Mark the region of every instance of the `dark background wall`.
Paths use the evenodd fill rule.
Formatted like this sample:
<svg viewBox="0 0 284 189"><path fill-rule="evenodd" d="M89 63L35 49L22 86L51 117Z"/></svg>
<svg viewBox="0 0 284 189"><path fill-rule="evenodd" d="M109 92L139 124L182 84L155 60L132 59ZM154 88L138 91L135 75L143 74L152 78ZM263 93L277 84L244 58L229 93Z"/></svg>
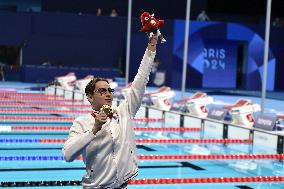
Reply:
<svg viewBox="0 0 284 189"><path fill-rule="evenodd" d="M100 18L90 15L86 15L62 14L43 13L31 15L32 23L32 34L27 39L27 43L24 51L25 55L23 59L25 64L40 64L46 61L51 61L54 65L85 67L102 67L107 68L118 67L119 60L122 55L125 44L126 22L125 18L116 18L115 21L109 17L100 17Z"/></svg>
<svg viewBox="0 0 284 189"><path fill-rule="evenodd" d="M125 55L126 27L127 1L121 0L35 0L12 0L10 1L0 0L0 45L7 45L16 46L23 49L23 65L40 65L48 61L55 66L62 66L88 68L88 67L117 69L120 75L124 71ZM264 22L266 1L253 0L249 1L243 0L236 1L214 0L202 0L198 1L192 1L191 12L191 17L193 21L202 10L206 10L210 18L215 21L234 22L245 24L250 24L252 28L261 28L256 30L262 37L264 32ZM143 10L154 12L160 18L165 18L167 22L166 26L162 29L168 41L165 45L160 46L158 55L162 62L161 68L167 71L167 80L174 79L170 76L180 73L173 73L170 65L175 64L175 59L171 56L173 40L173 24L174 19L182 19L185 15L186 0L181 0L177 2L173 0L137 0L133 2L133 10L132 15L137 18ZM272 27L271 43L271 47L277 60L275 80L275 90L284 89L284 80L281 74L280 70L284 70L283 41L283 28ZM138 32L140 24L138 19L133 19L132 35L131 64L131 69L135 70L143 53L145 39L145 35ZM277 17L283 17L283 1L275 0L272 5L272 21ZM107 17L113 7L118 11L119 17L115 18ZM102 8L104 16L98 17L95 16L97 8Z"/></svg>
<svg viewBox="0 0 284 189"><path fill-rule="evenodd" d="M0 21L2 25L0 28L0 45L5 45L16 46L22 49L23 56L22 59L23 66L28 65L42 65L47 62L54 66L62 67L93 68L117 69L115 76L123 76L125 61L125 57L127 18L123 17L112 18L107 16L98 17L94 15L89 15L85 14L81 15L69 13L0 13ZM173 34L175 29L174 20L167 19L166 25L161 29L167 40L166 44L160 45L159 49L158 56L162 63L160 69L167 71L166 84L170 84L182 73L173 54L173 47L174 41ZM133 18L132 23L131 54L130 61L131 67L130 78L132 80L137 69L145 48L146 34L139 32L140 22L138 18ZM282 35L283 29L272 27L271 48L277 60L275 78L275 90L283 90L283 79L281 74L278 70L283 69L284 62L282 52L284 41ZM261 36L264 37L264 25L260 24L257 24L248 26ZM24 81L33 81L27 77L31 74L25 73L30 69L25 69L21 79ZM214 36L207 36L207 38L214 38ZM51 72L55 75L60 73Z"/></svg>
<svg viewBox="0 0 284 189"><path fill-rule="evenodd" d="M257 23L264 18L266 10L266 0L193 0L191 2L191 16L194 20L202 10L206 10L214 20L219 20L232 21L238 19L245 22L252 22ZM102 9L104 15L109 15L111 9L115 8L121 16L127 16L127 5L128 1L124 0L95 0L97 1L89 0L42 0L42 7L43 11L60 12L72 12L77 13L79 12L95 14L98 7ZM135 0L133 3L133 16L140 15L143 10L145 10L158 13L161 17L169 19L181 19L185 17L186 0L178 0L180 1L172 0ZM272 16L284 16L283 10L284 6L284 0L273 0L272 7Z"/></svg>
<svg viewBox="0 0 284 189"><path fill-rule="evenodd" d="M52 65L87 67L91 67L118 68L118 63L123 53L125 45L126 27L126 18L115 18L115 22L111 17L102 17L98 18L91 15L84 15L80 16L72 14L60 13L61 14L43 13L39 14L37 13L30 14L26 13L0 13L0 24L1 22L0 33L1 36L0 41L0 45L14 45L23 48L23 64L40 65L46 61L50 61Z"/></svg>
<svg viewBox="0 0 284 189"><path fill-rule="evenodd" d="M121 76L120 70L122 70L122 62L125 55L126 33L126 18L120 18L100 17L99 18L93 15L82 15L67 13L20 13L2 12L0 15L0 46L14 46L22 49L22 62L23 66L28 65L42 65L48 62L51 66L64 67L93 68L102 68L106 70L101 72L109 72L105 69L117 69L116 74L112 75L108 75L108 77ZM11 78L14 80L20 79L24 81L32 81L36 77L28 78L32 74L37 74L34 69L31 73L26 73L30 69L22 69L20 78L15 76L18 72ZM63 72L52 72L48 78L50 80ZM65 69L64 74L72 70ZM84 74L92 74L91 70L90 72L84 72ZM42 78L41 81L47 81ZM7 64L15 64L13 62ZM11 71L7 68L7 72ZM14 72L10 72L12 75ZM40 73L38 76L41 77ZM110 71L109 73L114 73Z"/></svg>

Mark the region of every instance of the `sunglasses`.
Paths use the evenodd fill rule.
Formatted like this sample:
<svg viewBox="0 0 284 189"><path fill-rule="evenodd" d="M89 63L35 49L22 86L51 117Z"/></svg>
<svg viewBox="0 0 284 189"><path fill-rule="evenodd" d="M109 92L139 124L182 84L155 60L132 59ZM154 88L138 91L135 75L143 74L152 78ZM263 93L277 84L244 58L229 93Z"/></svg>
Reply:
<svg viewBox="0 0 284 189"><path fill-rule="evenodd" d="M108 94L106 93L108 92L112 94L114 93L114 89L109 88L105 89L107 88L100 88L96 90L93 92L99 93L102 95L100 96L104 95Z"/></svg>

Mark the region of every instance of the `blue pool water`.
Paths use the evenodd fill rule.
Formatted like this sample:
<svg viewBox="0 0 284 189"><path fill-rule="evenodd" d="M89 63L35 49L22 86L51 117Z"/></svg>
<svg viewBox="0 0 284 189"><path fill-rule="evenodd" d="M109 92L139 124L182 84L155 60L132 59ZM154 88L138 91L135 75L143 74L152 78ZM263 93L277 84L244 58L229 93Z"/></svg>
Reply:
<svg viewBox="0 0 284 189"><path fill-rule="evenodd" d="M9 132L0 132L0 182L54 181L78 181L85 174L84 165L80 159L69 163L61 159L62 155L61 151L62 143L40 143L38 139L66 139L68 135L68 131L27 131L23 132L15 131ZM264 176L284 176L284 166L283 162L275 160L202 160L170 160L166 161L160 160L139 160L139 174L135 179L170 178L198 178L221 177L241 177ZM148 144L142 143L137 145L139 155L163 155L196 154L227 154L270 153L270 149L259 146L253 147L249 144L155 144L152 143ZM167 189L171 188L184 189L204 189L209 187L212 189L235 189L240 188L251 189L279 189L284 188L284 183L222 183L220 184L168 184L146 185L129 185L129 189L139 188L152 189ZM136 132L136 137L140 139L200 139L203 135L198 132L140 132ZM7 126L51 126L55 127L64 126L70 126L72 123L65 122L61 123L49 122L45 123L29 122L12 122L0 120L0 127ZM24 113L17 115L66 117L71 115L62 114L58 115L46 114L36 114ZM150 124L136 124L135 127L158 127L162 123L152 123ZM82 188L79 186L60 186L61 189L78 188ZM206 135L205 138L216 138L215 136ZM14 114L0 113L0 116L5 115L16 115ZM57 186L51 186L47 188L60 188ZM26 188L42 188L40 187L23 187ZM25 157L33 157L29 159L25 159ZM51 160L50 157L56 157ZM75 114L71 116L79 116ZM40 159L37 157L45 157Z"/></svg>

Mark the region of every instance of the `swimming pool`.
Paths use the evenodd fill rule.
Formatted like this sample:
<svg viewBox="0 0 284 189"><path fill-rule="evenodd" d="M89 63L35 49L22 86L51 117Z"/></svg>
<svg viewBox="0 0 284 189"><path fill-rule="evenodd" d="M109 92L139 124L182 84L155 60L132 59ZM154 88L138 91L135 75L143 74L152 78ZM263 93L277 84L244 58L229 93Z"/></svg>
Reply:
<svg viewBox="0 0 284 189"><path fill-rule="evenodd" d="M135 123L139 163L139 174L128 188L197 188L206 188L210 187L219 189L234 188L284 188L282 177L284 173L284 166L282 161L274 157L269 159L265 156L257 156L258 158L235 156L239 154L266 154L272 151L261 146L252 146L250 142L237 141L232 143L221 141L224 140L213 134L203 134L199 129L170 131L165 129L148 131L138 128L160 128L165 126L163 122L144 123L140 121ZM35 105L38 101L31 103L23 100L16 105L8 104L4 101L0 103L1 130L0 137L0 170L1 185L6 187L23 186L30 188L37 186L44 186L68 188L80 188L78 185L84 172L84 164L80 158L70 163L65 162L62 158L61 150L63 141L68 136L68 128L71 124L71 118L82 114L75 111L83 109L79 107L70 106L62 107L55 106L47 98L40 104L46 104L39 107ZM25 104L18 113L14 112L15 108ZM156 119L161 115L152 115ZM185 155L180 160L178 155ZM7 109L13 110L8 113ZM67 110L61 112L56 110Z"/></svg>

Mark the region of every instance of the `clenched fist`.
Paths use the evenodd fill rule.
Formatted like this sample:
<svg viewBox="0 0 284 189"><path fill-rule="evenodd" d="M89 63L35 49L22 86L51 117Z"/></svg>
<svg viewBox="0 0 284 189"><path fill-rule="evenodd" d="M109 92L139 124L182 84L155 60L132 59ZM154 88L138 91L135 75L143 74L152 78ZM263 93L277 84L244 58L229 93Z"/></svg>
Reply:
<svg viewBox="0 0 284 189"><path fill-rule="evenodd" d="M97 115L96 113L95 124L93 128L92 131L95 135L100 129L101 129L103 124L107 122L107 115L102 111L100 111Z"/></svg>

